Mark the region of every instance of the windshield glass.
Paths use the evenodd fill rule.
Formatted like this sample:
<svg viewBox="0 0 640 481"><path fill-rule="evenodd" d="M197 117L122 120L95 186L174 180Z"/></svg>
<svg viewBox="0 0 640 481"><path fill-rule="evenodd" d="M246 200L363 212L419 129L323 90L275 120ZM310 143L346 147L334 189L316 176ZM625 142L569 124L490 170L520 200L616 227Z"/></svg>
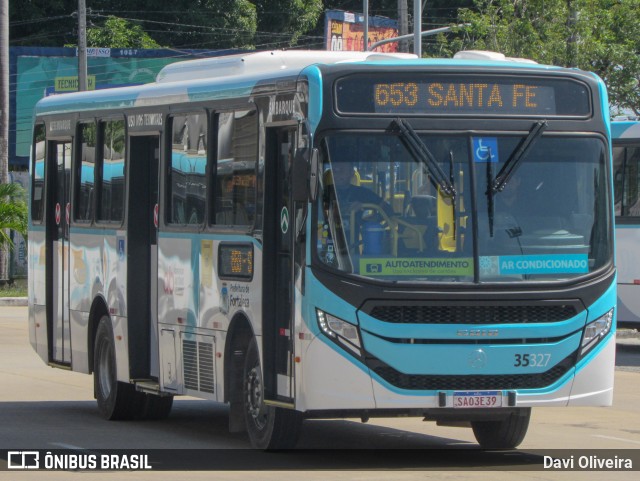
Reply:
<svg viewBox="0 0 640 481"><path fill-rule="evenodd" d="M406 128L386 133L343 133L326 136L321 143L322 174L317 206L317 255L326 266L351 274L385 280L443 282L504 282L565 280L586 274L604 265L612 258L604 145L600 139L583 137L553 137L536 134L522 135L416 134L407 122ZM521 146L528 138L529 144L523 156Z"/></svg>

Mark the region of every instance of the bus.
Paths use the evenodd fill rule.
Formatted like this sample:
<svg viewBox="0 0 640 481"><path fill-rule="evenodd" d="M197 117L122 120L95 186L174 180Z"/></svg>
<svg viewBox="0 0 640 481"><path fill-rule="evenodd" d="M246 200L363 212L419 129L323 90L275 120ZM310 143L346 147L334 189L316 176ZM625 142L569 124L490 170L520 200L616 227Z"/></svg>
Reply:
<svg viewBox="0 0 640 481"><path fill-rule="evenodd" d="M31 345L44 362L53 367L92 374L99 413L106 419L162 419L169 415L175 396L186 395L229 405L229 432L246 432L253 448L280 449L295 447L304 419L413 416L442 425L469 427L482 448L514 448L524 440L533 406L610 406L613 394L616 287L610 130L606 89L599 77L579 70L551 67L482 52L461 52L452 59L419 59L412 55L363 52L272 51L182 62L164 67L153 84L47 97L36 105L31 166L29 269L29 329Z"/></svg>
<svg viewBox="0 0 640 481"><path fill-rule="evenodd" d="M639 195L640 179L640 121L630 121L611 121L613 158L614 197L616 253L618 269L618 309L617 318L619 323L637 326L640 321L640 301L633 297L638 294L636 290L640 284L640 267L636 253L640 240L640 199Z"/></svg>

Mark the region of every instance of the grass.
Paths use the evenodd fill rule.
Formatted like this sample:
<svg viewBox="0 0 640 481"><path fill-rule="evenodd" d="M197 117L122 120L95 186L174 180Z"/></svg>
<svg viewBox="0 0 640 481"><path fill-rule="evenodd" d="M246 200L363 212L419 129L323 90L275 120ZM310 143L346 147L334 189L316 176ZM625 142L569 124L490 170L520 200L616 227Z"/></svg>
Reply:
<svg viewBox="0 0 640 481"><path fill-rule="evenodd" d="M27 279L16 279L9 283L5 283L0 286L0 297L27 297Z"/></svg>

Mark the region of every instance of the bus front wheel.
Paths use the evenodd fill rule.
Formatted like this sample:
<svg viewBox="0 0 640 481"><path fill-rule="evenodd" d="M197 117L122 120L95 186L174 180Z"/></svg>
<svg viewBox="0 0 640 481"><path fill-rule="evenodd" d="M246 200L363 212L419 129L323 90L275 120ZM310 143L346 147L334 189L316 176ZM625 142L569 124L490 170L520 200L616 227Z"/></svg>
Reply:
<svg viewBox="0 0 640 481"><path fill-rule="evenodd" d="M117 381L115 347L113 331L110 318L106 315L101 318L97 329L94 346L94 391L100 413L107 420L133 419L141 411L144 401L144 395L136 391L134 385Z"/></svg>
<svg viewBox="0 0 640 481"><path fill-rule="evenodd" d="M509 414L506 418L496 421L475 421L471 422L472 429L475 437L482 448L487 449L511 449L517 447L523 440L526 434L530 420L531 408L520 408L516 412Z"/></svg>
<svg viewBox="0 0 640 481"><path fill-rule="evenodd" d="M243 381L243 400L245 421L252 448L273 450L294 448L298 438L302 421L302 415L296 411L267 405L264 401L264 388L257 344L255 338L250 341L245 360Z"/></svg>

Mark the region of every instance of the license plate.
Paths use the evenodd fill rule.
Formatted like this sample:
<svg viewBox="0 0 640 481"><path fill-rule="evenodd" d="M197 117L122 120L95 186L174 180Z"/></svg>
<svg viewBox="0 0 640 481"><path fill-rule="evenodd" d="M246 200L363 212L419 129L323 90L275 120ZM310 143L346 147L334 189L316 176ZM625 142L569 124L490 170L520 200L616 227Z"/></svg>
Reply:
<svg viewBox="0 0 640 481"><path fill-rule="evenodd" d="M471 391L467 392L453 392L453 408L493 408L502 406L502 393L499 391Z"/></svg>

